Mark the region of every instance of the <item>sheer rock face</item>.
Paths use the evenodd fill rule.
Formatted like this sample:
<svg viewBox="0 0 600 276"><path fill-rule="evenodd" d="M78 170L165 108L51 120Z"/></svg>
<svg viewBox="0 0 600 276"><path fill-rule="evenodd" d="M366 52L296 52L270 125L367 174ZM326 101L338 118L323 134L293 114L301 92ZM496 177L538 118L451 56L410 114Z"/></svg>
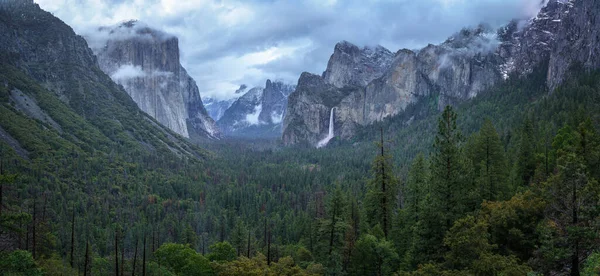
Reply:
<svg viewBox="0 0 600 276"><path fill-rule="evenodd" d="M347 42L338 43L322 77L306 73L301 74L296 91L290 95L282 137L285 144L307 143L314 144L327 135L328 116L331 108L336 107L335 118L335 136L345 139L352 137L357 126L371 124L404 111L409 104L418 102L423 96L436 95L438 108L442 109L446 104L456 104L473 97L490 87L511 76L522 76L530 73L539 66L547 66L548 74L547 84L551 90L564 80L565 74L572 65L577 63L588 69L600 67L600 1L588 0L549 0L536 17L528 20L515 20L497 31L485 26L469 29L464 29L439 45L429 45L419 51L401 50L391 57L387 55L388 51L381 47L361 49Z"/></svg>
<svg viewBox="0 0 600 276"><path fill-rule="evenodd" d="M283 141L287 144L293 144L301 142L315 143L327 135L328 116L331 108L336 107L334 118L335 135L345 139L352 137L357 127L367 125L402 112L409 104L414 103L421 97L436 93L440 95L439 106L474 97L480 91L496 83L501 77L498 67L500 61L492 54L495 38L492 31L483 27L472 30L463 30L440 45L430 45L417 52L404 49L399 51L390 58L383 58L386 54L373 54L377 59L351 58L357 56L362 57L358 47L348 46L348 42L339 43L329 62L328 68L322 77L310 74L302 74L299 80L297 89L290 97L284 125ZM349 61L360 60L369 62L362 67ZM344 74L338 68L355 68ZM361 68L376 68L367 74ZM379 53L389 53L381 47L377 47ZM373 65L374 61L381 62L379 67ZM312 114L301 114L307 112Z"/></svg>
<svg viewBox="0 0 600 276"><path fill-rule="evenodd" d="M334 52L330 58L326 71L322 74L325 81L339 88L346 86L365 86L371 81L381 76L388 68L394 55L388 50L380 46L372 48L368 47L360 48L348 42L344 41L335 45Z"/></svg>
<svg viewBox="0 0 600 276"><path fill-rule="evenodd" d="M264 88L260 87L256 87L251 89L245 94L236 100L224 113L217 123L226 135L234 136L253 137L277 137L281 135L281 127L285 111L287 107L288 97L294 90L295 86L287 84L281 81L275 81L267 80Z"/></svg>
<svg viewBox="0 0 600 276"><path fill-rule="evenodd" d="M567 71L574 63L578 63L585 69L595 69L600 68L600 1L586 0L573 0L569 1L563 1L562 6L563 12L559 23L561 26L555 36L555 41L550 55L548 73L548 83L551 88L556 88L563 80Z"/></svg>
<svg viewBox="0 0 600 276"><path fill-rule="evenodd" d="M130 21L113 28L100 28L99 33L105 33L108 39L100 44L95 41L90 41L90 45L98 47L93 49L97 56L100 68L116 82L122 85L128 93L141 109L172 130L185 137L219 137L219 132L212 118L207 113L202 102L197 85L180 64L180 57L177 38L153 29L146 27L136 21Z"/></svg>

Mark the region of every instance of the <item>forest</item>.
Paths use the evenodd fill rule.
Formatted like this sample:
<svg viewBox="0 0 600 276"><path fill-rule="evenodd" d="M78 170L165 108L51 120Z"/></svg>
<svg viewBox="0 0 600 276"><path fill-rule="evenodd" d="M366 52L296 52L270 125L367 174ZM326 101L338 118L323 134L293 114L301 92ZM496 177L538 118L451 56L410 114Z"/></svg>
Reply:
<svg viewBox="0 0 600 276"><path fill-rule="evenodd" d="M465 103L437 110L435 95L407 108L413 119L400 115L362 129L352 141L333 140L328 148L282 147L277 140L229 140L199 144L205 154L199 157L175 155L166 150L151 152L129 147L127 142L114 147L81 122L71 123L78 137L90 137L86 142L76 138L66 140L40 122L18 115L8 102L7 87L0 85L0 122L31 154L25 159L4 142L0 146L0 244L17 250L0 250L0 270L3 275L563 275L600 275L600 148L600 72L587 72L573 68L573 77L554 91L547 91L541 69L526 77L516 76ZM19 73L3 73L2 78L21 90L42 89ZM45 103L61 114L61 103L51 98Z"/></svg>

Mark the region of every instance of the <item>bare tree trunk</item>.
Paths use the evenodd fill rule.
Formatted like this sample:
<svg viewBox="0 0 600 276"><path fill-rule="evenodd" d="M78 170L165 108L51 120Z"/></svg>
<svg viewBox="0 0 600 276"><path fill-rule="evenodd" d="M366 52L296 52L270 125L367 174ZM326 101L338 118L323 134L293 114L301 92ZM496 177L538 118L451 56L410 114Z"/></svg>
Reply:
<svg viewBox="0 0 600 276"><path fill-rule="evenodd" d="M132 276L136 275L135 274L136 264L137 259L138 245L138 240L136 239L135 247L134 256L132 267Z"/></svg>
<svg viewBox="0 0 600 276"><path fill-rule="evenodd" d="M142 276L145 276L146 274L146 232L144 231L143 245L143 249L142 264L143 262L142 271Z"/></svg>
<svg viewBox="0 0 600 276"><path fill-rule="evenodd" d="M123 276L124 274L124 252L125 248L124 243L121 247L121 255L120 272L121 274L119 275Z"/></svg>
<svg viewBox="0 0 600 276"><path fill-rule="evenodd" d="M271 263L271 253L270 255L271 247L271 234L269 229L268 233L267 242L267 263L269 267Z"/></svg>
<svg viewBox="0 0 600 276"><path fill-rule="evenodd" d="M85 257L84 264L84 276L86 276L88 275L88 271L89 253L89 241L87 242L86 243Z"/></svg>
<svg viewBox="0 0 600 276"><path fill-rule="evenodd" d="M115 256L115 276L119 276L119 268L118 251L118 230L115 229L115 238L114 242Z"/></svg>
<svg viewBox="0 0 600 276"><path fill-rule="evenodd" d="M34 197L33 210L33 216L32 235L32 254L34 259L36 259L36 202Z"/></svg>
<svg viewBox="0 0 600 276"><path fill-rule="evenodd" d="M250 258L251 246L251 232L252 231L248 230L248 234L247 247L247 258Z"/></svg>
<svg viewBox="0 0 600 276"><path fill-rule="evenodd" d="M74 261L74 242L75 218L75 212L74 203L73 205L72 218L71 236L71 240L70 259L70 265L73 269Z"/></svg>
<svg viewBox="0 0 600 276"><path fill-rule="evenodd" d="M382 200L383 222L383 230L385 238L387 239L388 235L388 215L387 204L386 183L385 167L384 160L384 145L383 132L383 128L380 129L381 135L381 155L382 159L381 159L382 181Z"/></svg>

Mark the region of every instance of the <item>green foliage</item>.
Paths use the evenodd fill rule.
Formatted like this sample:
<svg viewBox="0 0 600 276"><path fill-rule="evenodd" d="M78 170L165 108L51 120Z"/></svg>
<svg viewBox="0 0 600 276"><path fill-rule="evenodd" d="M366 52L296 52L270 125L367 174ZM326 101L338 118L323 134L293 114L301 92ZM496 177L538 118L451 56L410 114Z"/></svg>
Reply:
<svg viewBox="0 0 600 276"><path fill-rule="evenodd" d="M43 275L42 270L38 267L33 258L31 253L27 251L21 250L15 250L9 254L3 253L0 257L0 271L2 271L3 275Z"/></svg>
<svg viewBox="0 0 600 276"><path fill-rule="evenodd" d="M365 196L365 208L367 212L367 219L372 227L379 224L382 229L386 238L393 224L393 211L395 207L396 197L398 185L398 181L393 173L391 162L391 156L385 152L385 147L382 134L381 140L378 145L380 154L378 154L373 161L372 169L373 177L367 182L367 192Z"/></svg>
<svg viewBox="0 0 600 276"><path fill-rule="evenodd" d="M530 190L528 190L522 193L518 193L509 200L505 201L489 202L484 202L479 213L479 218L485 220L489 228L491 242L497 246L500 253L504 255L509 255L513 254L524 260L533 255L538 239L537 229L544 216L544 211L546 204L541 197Z"/></svg>
<svg viewBox="0 0 600 276"><path fill-rule="evenodd" d="M161 268L163 267L176 275L211 275L213 271L207 258L199 254L187 245L169 243L164 244L154 252L155 260ZM150 271L156 271L153 273L157 274L155 266L151 266Z"/></svg>
<svg viewBox="0 0 600 276"><path fill-rule="evenodd" d="M600 253L595 253L591 254L587 259L581 272L581 276L592 276L599 275L600 273Z"/></svg>
<svg viewBox="0 0 600 276"><path fill-rule="evenodd" d="M499 136L491 121L487 118L481 127L480 131L474 134L474 142L467 147L474 170L477 188L479 192L479 198L483 200L495 200L504 198L509 194L507 182L508 174L507 162L503 146Z"/></svg>
<svg viewBox="0 0 600 276"><path fill-rule="evenodd" d="M42 270L44 275L77 275L78 273L76 269L69 266L70 265L57 255L54 255L49 258L45 259L39 260L41 270Z"/></svg>
<svg viewBox="0 0 600 276"><path fill-rule="evenodd" d="M571 128L567 126L562 129L553 144L557 153L557 166L555 174L550 177L546 183L542 184L544 194L549 203L547 209L547 222L543 227L545 234L539 253L546 256L554 255L553 262L545 264L546 270L556 270L571 264L571 270L579 274L579 266L583 257L590 250L594 250L599 245L597 241L592 241L600 229L597 222L600 217L600 210L598 206L600 199L600 183L590 175L583 153L585 151L596 151L597 148L580 149L585 146L581 141L581 136Z"/></svg>
<svg viewBox="0 0 600 276"><path fill-rule="evenodd" d="M480 258L484 254L491 251L493 247L488 240L488 225L482 221L476 221L474 217L468 215L467 217L457 220L444 239L444 244L449 247L449 251L445 256L447 266L452 269L464 269L470 267L472 263Z"/></svg>
<svg viewBox="0 0 600 276"><path fill-rule="evenodd" d="M389 275L397 269L398 256L391 243L383 238L378 238L369 234L365 234L357 241L352 256L351 268L348 273L351 275Z"/></svg>
<svg viewBox="0 0 600 276"><path fill-rule="evenodd" d="M208 259L211 261L223 262L230 261L234 260L236 258L236 254L235 250L231 245L230 243L226 242L220 242L214 244L210 246L210 252L212 252L208 255Z"/></svg>
<svg viewBox="0 0 600 276"><path fill-rule="evenodd" d="M250 259L243 257L237 259L231 262L217 264L217 270L220 276L239 276L278 275L299 275L303 276L322 275L322 267L315 265L311 265L305 270L295 265L294 260L290 257L284 257L270 266L267 265L267 261L265 256L260 254Z"/></svg>
<svg viewBox="0 0 600 276"><path fill-rule="evenodd" d="M438 129L433 146L434 150L432 154L430 163L432 180L430 190L435 211L440 214L442 222L439 229L440 233L445 233L451 226L453 221L461 216L470 210L469 202L470 192L473 191L472 186L472 182L468 177L465 158L463 157L462 146L462 134L457 128L457 115L451 106L447 106L441 116L438 123Z"/></svg>

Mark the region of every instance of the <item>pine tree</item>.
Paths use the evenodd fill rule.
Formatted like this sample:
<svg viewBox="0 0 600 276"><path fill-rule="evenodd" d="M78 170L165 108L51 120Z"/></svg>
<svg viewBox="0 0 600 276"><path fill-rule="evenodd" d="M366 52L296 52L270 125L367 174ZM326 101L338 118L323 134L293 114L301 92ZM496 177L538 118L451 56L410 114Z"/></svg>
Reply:
<svg viewBox="0 0 600 276"><path fill-rule="evenodd" d="M553 225L552 229L560 229L556 234L556 238L548 242L556 245L551 247L567 251L556 256L568 256L568 260L564 260L566 266L571 265L571 275L580 275L579 266L586 253L598 246L597 241L592 241L588 238L596 236L600 228L596 222L600 216L597 204L600 200L600 183L589 174L583 148L585 143L582 143L579 131L574 131L568 126L559 131L557 137L560 141L556 141L552 144L557 147L557 169L555 174L549 178L548 182L544 185L546 194L549 200L547 215Z"/></svg>
<svg viewBox="0 0 600 276"><path fill-rule="evenodd" d="M462 136L456 125L456 114L451 106L447 106L439 120L438 127L438 132L435 137L434 144L434 150L431 157L431 186L432 204L437 213L440 214L443 222L439 229L440 233L445 233L451 226L454 220L460 217L467 211L466 196L470 191L468 184L465 180L466 171L464 167L464 162L461 148Z"/></svg>
<svg viewBox="0 0 600 276"><path fill-rule="evenodd" d="M386 239L392 224L392 213L396 200L397 180L393 173L391 162L391 156L385 152L385 147L383 137L383 130L381 130L381 139L378 145L380 152L374 159L372 168L373 174L373 178L367 183L368 189L365 200L366 204L367 217L372 228L378 224L382 227Z"/></svg>
<svg viewBox="0 0 600 276"><path fill-rule="evenodd" d="M496 130L490 120L486 118L480 130L475 136L471 159L474 166L476 181L480 192L479 193L480 198L484 200L495 200L503 198L508 193L506 184L507 174L507 163L503 147L499 136Z"/></svg>
<svg viewBox="0 0 600 276"><path fill-rule="evenodd" d="M535 154L534 130L532 121L530 119L526 119L522 127L517 159L516 168L516 175L517 179L515 179L516 184L521 186L525 185L529 185L534 175L536 167Z"/></svg>
<svg viewBox="0 0 600 276"><path fill-rule="evenodd" d="M408 179L404 195L405 197L405 208L410 220L414 223L419 220L420 207L422 204L423 199L428 190L427 188L429 176L427 162L422 154L418 154L412 164L408 175Z"/></svg>
<svg viewBox="0 0 600 276"><path fill-rule="evenodd" d="M326 210L326 218L321 219L319 223L319 248L317 251L319 259L327 260L326 264L329 274L338 275L342 272L342 251L344 244L344 236L349 228L346 219L347 204L347 200L342 191L341 185L337 182L336 186L327 203Z"/></svg>

